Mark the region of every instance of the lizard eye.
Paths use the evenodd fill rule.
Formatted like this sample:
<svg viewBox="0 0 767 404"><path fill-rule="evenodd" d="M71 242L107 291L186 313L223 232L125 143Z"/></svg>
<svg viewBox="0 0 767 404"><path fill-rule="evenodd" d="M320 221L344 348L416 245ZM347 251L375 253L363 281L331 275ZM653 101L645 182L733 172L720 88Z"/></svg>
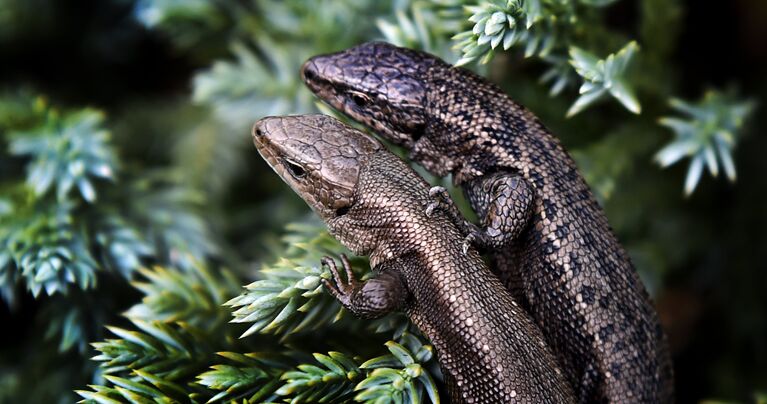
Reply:
<svg viewBox="0 0 767 404"><path fill-rule="evenodd" d="M358 107L363 108L370 104L371 100L368 96L364 94L359 92L353 91L354 92L350 92L351 99L354 104Z"/></svg>
<svg viewBox="0 0 767 404"><path fill-rule="evenodd" d="M285 159L284 164L289 174L296 179L301 179L306 176L306 172L303 167L289 160Z"/></svg>

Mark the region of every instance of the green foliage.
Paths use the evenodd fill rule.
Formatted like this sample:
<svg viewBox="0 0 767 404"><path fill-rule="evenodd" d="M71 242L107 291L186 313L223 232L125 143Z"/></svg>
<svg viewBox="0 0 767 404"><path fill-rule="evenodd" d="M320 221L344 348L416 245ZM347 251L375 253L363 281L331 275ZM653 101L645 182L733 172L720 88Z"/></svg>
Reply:
<svg viewBox="0 0 767 404"><path fill-rule="evenodd" d="M284 373L281 378L285 383L276 391L277 395L290 397L290 403L329 402L346 402L351 400L368 403L412 402L419 403L427 396L431 403L440 403L436 382L431 375L434 365L433 348L417 336L403 332L396 341L385 342L390 353L361 362L340 352L313 355L315 364L300 364L294 370Z"/></svg>
<svg viewBox="0 0 767 404"><path fill-rule="evenodd" d="M625 177L644 166L645 162L643 156L652 152L655 145L652 136L647 135L661 130L653 123L629 123L619 127L599 141L577 149L572 152L580 170L587 182L591 186L599 200L603 203L611 198L615 192L619 190Z"/></svg>
<svg viewBox="0 0 767 404"><path fill-rule="evenodd" d="M179 49L204 49L214 44L210 42L211 33L231 28L233 22L232 15L240 9L238 2L223 2L207 0L138 0L135 4L134 14L137 20L149 28L162 27L164 32L174 43Z"/></svg>
<svg viewBox="0 0 767 404"><path fill-rule="evenodd" d="M16 285L20 280L36 297L44 289L48 295L67 291L71 283L84 290L95 286L97 272L103 269L117 272L127 278L147 258L160 258L161 262L178 263L185 254L201 258L215 253L215 243L208 238L205 222L187 208L196 201L190 200L190 191L161 185L161 177L145 173L144 177L119 186L118 163L108 132L103 127L103 113L90 109L61 113L38 98L32 109L34 118L27 122L11 122L6 133L10 155L23 156L28 175L24 182L12 177L5 185L11 192L3 201L4 208L0 213L0 247L0 277L5 297L13 300ZM101 198L96 201L97 189L103 190ZM97 179L107 179L111 181L98 183ZM15 131L13 124L21 128Z"/></svg>
<svg viewBox="0 0 767 404"><path fill-rule="evenodd" d="M273 264L261 269L262 279L245 286L246 292L225 303L235 309L233 322L244 323L253 323L242 337L258 332L287 335L292 333L326 327L330 323L338 319L342 313L340 304L324 290L320 279L330 279L330 273L319 265L321 258L326 255L334 255L345 250L335 239L328 234L323 224L315 220L307 223L294 223L287 226L289 233L283 238L284 248L281 257ZM365 259L353 259L353 268L367 267Z"/></svg>
<svg viewBox="0 0 767 404"><path fill-rule="evenodd" d="M220 252L219 246L210 229L210 222L201 214L206 201L205 197L198 191L184 186L178 174L160 170L154 171L149 170L130 182L109 201L115 205L106 207L107 213L123 212L125 218L141 231L142 235L153 247L155 259L161 263L184 269L193 266L197 260L204 262L207 258L218 256ZM132 202L127 206L119 206L120 201L128 198Z"/></svg>
<svg viewBox="0 0 767 404"><path fill-rule="evenodd" d="M364 373L355 360L340 352L330 352L326 355L315 353L313 356L318 365L310 364L304 364L298 365L296 370L286 372L281 377L286 383L276 391L276 395L292 397L290 403L319 402L333 402L348 401L354 393L354 386L364 377Z"/></svg>
<svg viewBox="0 0 767 404"><path fill-rule="evenodd" d="M425 345L422 340L410 334L404 333L401 338L401 343L390 341L385 343L391 354L371 359L363 363L360 368L366 370L371 370L366 379L361 382L354 388L359 392L354 399L364 402L407 402L418 403L422 402L424 393L429 397L430 401L436 404L440 402L436 384L426 367L428 361L433 358L433 348L429 345Z"/></svg>
<svg viewBox="0 0 767 404"><path fill-rule="evenodd" d="M86 315L80 306L65 307L61 306L48 307L53 313L49 314L50 321L46 336L47 340L55 337L60 333L58 350L65 353L75 346L77 346L80 353L86 350L86 342L88 338L88 330L84 325L88 323L82 318Z"/></svg>
<svg viewBox="0 0 767 404"><path fill-rule="evenodd" d="M31 156L31 161L27 167L28 173L27 182L38 197L46 193L55 182L57 201L64 201L75 184L83 199L90 203L95 201L96 195L93 178L114 179L115 157L109 146L109 133L102 128L104 117L102 113L87 108L62 117L56 111L50 110L44 111L45 119L41 126L28 131L10 133L10 151L12 155Z"/></svg>
<svg viewBox="0 0 767 404"><path fill-rule="evenodd" d="M51 372L50 383L37 393L40 401L48 401L56 397L65 400L72 397L62 393L87 380L91 365L85 364L89 341L100 337L104 323L113 316L123 295L109 289L122 282L123 288L139 267L150 262L170 264L183 268L195 258L206 259L216 253L216 243L210 237L207 223L196 210L202 201L192 190L180 187L178 181L167 182L168 175L146 168L136 175L132 170L118 170L123 165L115 151L115 139L107 131L104 113L93 109L62 110L51 106L42 98L33 98L24 93L2 96L3 113L0 117L0 164L3 168L0 183L3 193L0 199L0 290L8 307L17 307L24 289L39 300L39 313L29 317L36 331L54 348L52 356L21 362L3 370L8 380L25 380L36 373L32 367L61 368L63 373ZM66 365L56 362L57 355L62 355L74 350L81 356L68 359ZM11 384L10 396L24 390L26 386L24 382ZM225 324L228 314L219 318Z"/></svg>
<svg viewBox="0 0 767 404"><path fill-rule="evenodd" d="M131 328L108 327L118 338L92 344L99 354L92 359L100 362L105 381L103 385L91 385L91 391L77 391L87 402L120 402L152 399L162 401L174 400L183 402L196 401L196 397L212 397L211 393L195 382L198 375L218 361L217 352L238 347L231 329L227 325L228 311L218 304L225 296L233 294L238 288L228 271L220 269L217 276L207 267L200 265L182 274L165 268L146 269L141 271L146 280L133 284L145 294L142 302L132 307L125 315L131 321Z"/></svg>
<svg viewBox="0 0 767 404"><path fill-rule="evenodd" d="M536 56L543 57L548 55L561 39L559 31L563 28L563 24L571 24L575 18L573 5L566 1L550 0L546 1L536 0L494 0L481 3L475 6L467 6L466 10L471 14L469 21L474 24L472 29L456 35L454 39L460 42L455 46L461 49L463 56L456 64L460 66L478 60L486 64L493 56L493 52L500 44L505 51L515 46L523 47L526 57Z"/></svg>
<svg viewBox="0 0 767 404"><path fill-rule="evenodd" d="M217 61L209 71L203 72L195 77L193 98L196 102L212 105L220 121L228 123L237 129L248 127L257 119L263 116L285 114L292 110L297 113L311 111L311 99L305 91L300 91L294 77L304 59L305 52L295 53L280 52L272 55L267 59L257 57L254 52L241 43L236 43L231 47L236 61ZM273 48L274 44L266 43L264 48Z"/></svg>
<svg viewBox="0 0 767 404"><path fill-rule="evenodd" d="M8 290L7 295L13 296L12 290L19 278L23 279L29 291L37 297L43 289L48 295L67 291L70 283L74 284L83 289L87 289L95 285L97 264L86 247L86 242L82 234L77 228L73 218L71 204L62 204L57 206L47 206L41 207L23 217L7 215L4 221L4 229L0 243L5 246L4 251L0 252L0 262L6 283L2 287Z"/></svg>
<svg viewBox="0 0 767 404"><path fill-rule="evenodd" d="M82 199L90 204L96 201L94 178L114 179L116 159L108 143L108 133L102 128L103 114L90 109L64 114L48 107L42 99L37 99L32 110L32 122L8 122L28 129L10 130L6 133L9 152L13 155L28 157L26 188L20 183L8 184L9 198L4 200L4 208L0 214L0 247L0 276L4 297L10 301L14 299L16 284L22 280L35 297L43 290L49 295L67 291L69 284L74 284L83 290L95 286L98 265L88 248L88 240L76 218L78 199L70 199L72 189L76 186ZM53 200L48 193L51 188L57 189Z"/></svg>
<svg viewBox="0 0 767 404"><path fill-rule="evenodd" d="M619 101L630 111L636 114L640 114L641 108L632 89L624 78L625 71L633 56L638 50L638 45L632 41L615 54L610 54L606 59L599 59L592 54L576 47L570 49L571 63L578 74L583 78L584 82L579 90L581 95L567 112L568 116L575 115L607 94L611 95Z"/></svg>
<svg viewBox="0 0 767 404"><path fill-rule="evenodd" d="M438 403L436 384L431 374L434 366L432 348L419 338L409 333L398 333L398 342L390 341L386 345L391 353L362 362L340 352L306 354L294 344L280 346L281 342L261 337L256 341L235 339L235 329L226 323L230 314L227 308L216 304L237 290L237 285L228 271L222 269L217 276L207 267L198 264L192 271L181 273L160 267L140 271L145 280L134 282L134 286L145 294L143 300L124 314L131 321L130 328L109 327L110 332L119 337L92 344L99 354L92 359L100 362L104 382L76 392L88 402L126 402L136 400L196 402L231 401L259 402L282 400L295 403L349 401L354 395L362 402L411 399L418 403L424 393ZM281 262L283 273L309 251L339 248L327 234L315 235L318 225L312 222L303 225L293 224L285 241L298 249L291 259L294 263ZM295 334L302 330L294 326L283 334ZM255 346L267 350L256 352L242 350ZM274 267L262 270L273 277ZM312 327L322 329L322 323ZM327 296L326 291L316 291Z"/></svg>
<svg viewBox="0 0 767 404"><path fill-rule="evenodd" d="M656 160L663 168L676 163L686 157L690 159L684 190L686 195L690 195L698 184L705 165L712 176L717 177L721 166L730 182L736 180L736 170L732 155L737 137L743 126L746 119L754 108L754 102L737 100L734 95L712 91L707 91L700 102L695 104L674 98L670 102L671 107L685 117L664 117L659 120L660 124L673 130L675 139L656 154Z"/></svg>
<svg viewBox="0 0 767 404"><path fill-rule="evenodd" d="M525 57L545 58L551 55L563 54L572 43L580 39L579 28L591 20L593 9L603 7L615 2L615 0L596 1L584 0L576 1L554 0L491 0L474 3L459 1L445 1L454 6L464 4L464 8L469 15L468 21L472 29L462 32L452 37L457 41L456 48L462 50L462 59L456 64L464 65L478 60L482 63L487 63L493 56L496 49L501 45L504 51L517 47L523 49Z"/></svg>
<svg viewBox="0 0 767 404"><path fill-rule="evenodd" d="M548 64L549 68L541 77L541 82L551 82L550 95L558 95L575 80L573 67L584 80L580 91L582 95L568 112L570 117L607 92L614 96L633 112L638 113L638 103L621 75L637 44L630 43L620 52L602 61L579 47L581 43L590 43L591 39L584 36L582 27L598 22L592 9L605 7L615 0L597 1L524 0L493 0L465 6L472 28L453 37L457 42L455 46L463 55L456 65L465 65L479 60L483 64L491 60L497 49L509 50L515 48L523 49L524 58L536 57ZM568 52L572 60L568 63Z"/></svg>
<svg viewBox="0 0 767 404"><path fill-rule="evenodd" d="M250 403L260 402L267 397L274 397L274 391L280 380L274 373L271 374L259 367L274 367L274 361L264 361L270 356L255 354L241 354L230 352L219 352L218 355L227 359L234 364L225 364L213 365L211 370L197 376L199 384L219 393L209 399L207 402L236 400L240 399Z"/></svg>
<svg viewBox="0 0 767 404"><path fill-rule="evenodd" d="M135 12L138 20L151 27L161 24L168 26L179 24L186 20L192 22L204 21L209 23L217 17L216 10L212 2L205 0L143 0L138 2L137 7ZM183 29L179 32L185 32L187 29Z"/></svg>
<svg viewBox="0 0 767 404"><path fill-rule="evenodd" d="M458 7L450 1L437 2L423 1L403 1L396 4L393 18L377 18L376 25L386 41L397 45L426 51L437 55L449 62L457 61L456 55L450 49L449 37L463 28L464 22L463 14Z"/></svg>
<svg viewBox="0 0 767 404"><path fill-rule="evenodd" d="M220 303L238 287L239 283L229 271L222 270L217 277L206 267L198 265L195 271L190 274L161 267L156 267L152 269L140 269L139 272L147 281L135 281L131 284L145 295L141 303L135 305L124 314L129 318L144 321L182 322L200 328L210 328L218 326L229 318L229 312L220 308Z"/></svg>
<svg viewBox="0 0 767 404"><path fill-rule="evenodd" d="M576 30L582 22L579 16L582 7L603 7L615 1L586 1L574 2L555 0L493 0L465 7L471 14L469 21L474 24L472 30L463 32L454 37L463 54L457 65L468 64L477 60L486 64L493 56L495 51L500 45L505 51L515 47L523 48L525 58L537 57L549 63L550 67L542 77L542 82L552 81L550 94L557 95L573 81L572 68L583 80L579 97L568 111L567 116L574 115L607 94L612 95L631 111L638 114L640 110L639 104L629 84L624 77L624 72L629 62L638 49L636 42L629 42L624 48L602 60L573 44L577 39ZM568 66L564 54L568 48L572 67Z"/></svg>
<svg viewBox="0 0 767 404"><path fill-rule="evenodd" d="M96 226L94 234L96 243L100 246L100 260L107 269L121 274L126 278L130 278L131 273L148 257L154 256L155 250L142 236L139 230L124 218L116 215L105 215Z"/></svg>
<svg viewBox="0 0 767 404"><path fill-rule="evenodd" d="M330 278L330 274L318 264L323 255L336 255L345 249L327 233L323 225L314 219L305 223L293 223L286 227L289 232L282 240L286 248L278 261L261 269L263 279L246 286L246 292L226 303L235 308L233 322L253 323L241 338L257 332L284 336L325 328L339 319L344 310L322 287L320 280ZM299 365L297 370L286 373L281 377L286 383L275 392L279 395L293 397L290 402L331 402L348 398L357 390L356 400L364 402L419 402L424 392L435 402L439 402L436 385L429 371L423 365L433 359L432 348L417 337L402 331L402 327L396 319L392 318L377 322L377 332L394 331L403 345L391 341L386 344L392 354L371 359L360 365L352 359L339 352L331 352L327 355L314 353L314 359L324 367L308 364ZM352 267L358 270L366 264L364 260L352 259ZM366 370L368 376L363 378Z"/></svg>

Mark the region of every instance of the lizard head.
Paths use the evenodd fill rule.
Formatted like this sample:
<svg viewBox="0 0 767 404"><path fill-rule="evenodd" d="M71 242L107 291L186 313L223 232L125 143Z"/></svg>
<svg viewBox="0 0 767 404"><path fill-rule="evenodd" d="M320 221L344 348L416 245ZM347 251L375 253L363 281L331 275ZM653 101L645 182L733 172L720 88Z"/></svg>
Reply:
<svg viewBox="0 0 767 404"><path fill-rule="evenodd" d="M432 59L430 55L381 42L371 42L356 46L341 52L313 57L304 64L301 70L302 77L307 86L324 101L354 119L372 128L389 141L410 148L424 132L426 123L425 114L426 92L422 78Z"/></svg>
<svg viewBox="0 0 767 404"><path fill-rule="evenodd" d="M252 132L254 143L260 154L281 178L331 227L332 222L346 214L354 202L355 192L361 169L370 156L383 148L378 141L328 116L322 115L305 115L301 116L266 117L256 122Z"/></svg>
<svg viewBox="0 0 767 404"><path fill-rule="evenodd" d="M452 69L451 66L434 56L427 53L399 47L383 42L372 42L359 45L337 53L316 56L308 60L302 68L302 77L307 86L323 101L374 130L379 136L410 151L410 157L435 175L442 176L453 173L456 179L464 177L462 171L471 166L463 161L464 150L472 144L470 139L459 132L447 134L434 132L431 128L434 123L443 120L459 121L451 109L445 108L441 116L435 116L431 111L429 95L432 71Z"/></svg>

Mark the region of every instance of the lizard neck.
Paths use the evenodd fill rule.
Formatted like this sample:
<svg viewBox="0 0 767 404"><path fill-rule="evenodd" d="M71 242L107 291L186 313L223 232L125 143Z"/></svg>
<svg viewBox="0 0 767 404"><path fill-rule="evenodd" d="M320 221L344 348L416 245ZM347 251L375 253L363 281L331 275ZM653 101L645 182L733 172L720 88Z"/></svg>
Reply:
<svg viewBox="0 0 767 404"><path fill-rule="evenodd" d="M423 212L431 200L428 194L429 184L413 172L405 162L388 152L383 151L372 155L361 168L353 205L345 216L328 223L332 233L348 248L356 254L369 255L372 267L410 252L418 248L410 238L415 231L432 225Z"/></svg>
<svg viewBox="0 0 767 404"><path fill-rule="evenodd" d="M465 69L445 65L433 65L426 74L427 90L426 113L426 129L424 135L415 145L411 153L411 158L417 161L435 175L444 176L451 174L455 185L461 185L467 182L495 171L500 167L515 162L505 152L510 146L517 143L520 132L505 133L503 138L498 137L507 116L505 110L512 101L494 85L483 78Z"/></svg>

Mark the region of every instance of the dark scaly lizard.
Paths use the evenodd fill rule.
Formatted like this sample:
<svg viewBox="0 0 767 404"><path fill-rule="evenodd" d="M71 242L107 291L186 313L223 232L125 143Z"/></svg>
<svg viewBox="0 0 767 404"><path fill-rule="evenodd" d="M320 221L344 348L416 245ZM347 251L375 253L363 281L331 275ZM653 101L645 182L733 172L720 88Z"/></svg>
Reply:
<svg viewBox="0 0 767 404"><path fill-rule="evenodd" d="M333 235L356 254L369 255L374 277L364 282L355 280L346 260L342 255L347 281L342 280L331 257L322 259L334 275L334 282L325 285L347 309L364 318L376 318L394 310L403 310L434 345L454 402L477 403L573 403L575 398L540 331L523 309L516 304L500 282L490 271L473 248L465 255L461 249L462 235L448 214L437 212L429 218L423 210L431 201L428 184L405 163L387 150L375 139L328 116L308 115L264 118L255 124L253 138L259 153L295 192L304 199L325 222Z"/></svg>
<svg viewBox="0 0 767 404"><path fill-rule="evenodd" d="M302 69L302 77L311 90L330 105L377 131L381 136L410 150L410 158L438 176L452 174L454 183L461 186L470 203L482 221L482 229L468 222L464 227L467 242L493 254L493 269L510 291L534 317L555 352L581 402L671 402L673 395L673 375L665 337L648 295L628 257L609 226L604 213L570 157L558 141L533 114L515 102L494 85L467 70L454 67L429 54L382 43L366 43L338 53L311 58ZM443 191L436 187L433 192L451 212L457 212Z"/></svg>

